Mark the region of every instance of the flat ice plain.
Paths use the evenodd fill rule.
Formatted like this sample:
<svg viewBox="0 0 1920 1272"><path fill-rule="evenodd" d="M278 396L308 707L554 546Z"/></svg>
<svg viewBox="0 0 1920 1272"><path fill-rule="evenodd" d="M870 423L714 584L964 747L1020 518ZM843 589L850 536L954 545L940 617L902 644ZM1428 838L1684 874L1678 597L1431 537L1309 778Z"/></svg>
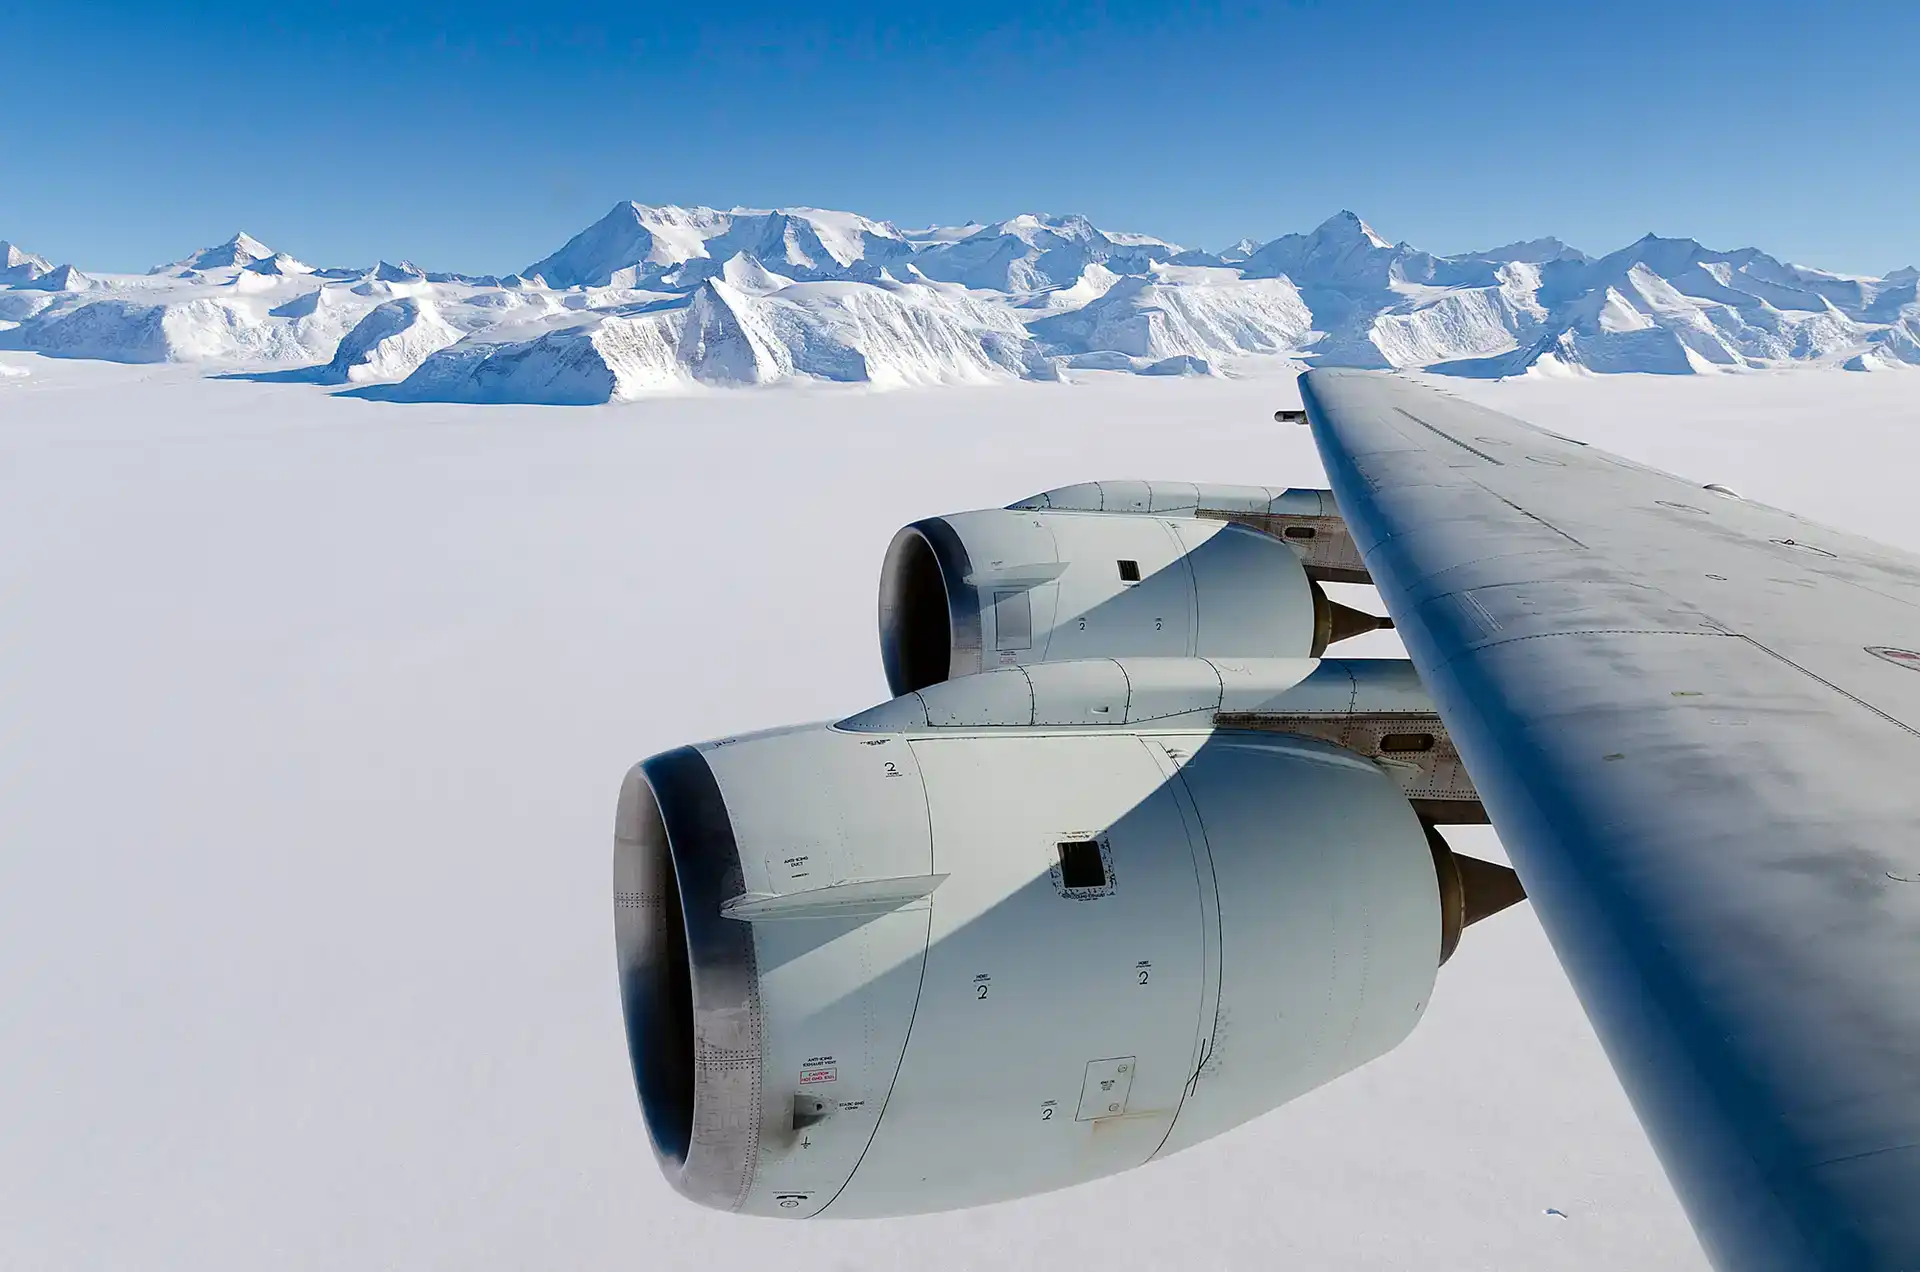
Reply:
<svg viewBox="0 0 1920 1272"><path fill-rule="evenodd" d="M312 385L210 381L188 368L90 364L7 353L0 405L0 1267L31 1269L461 1269L921 1268L1695 1269L1705 1264L1531 912L1513 910L1468 933L1420 1030L1386 1059L1220 1140L1126 1176L994 1209L881 1223L751 1221L701 1211L672 1194L653 1166L628 1076L612 968L609 862L613 796L632 760L696 737L854 711L885 696L872 621L878 560L897 525L1086 478L1135 476L1314 485L1322 479L1306 430L1270 421L1298 396L1289 377L1026 384L930 391L740 390L598 408L405 405L333 399ZM1920 547L1920 379L1792 370L1741 375L1442 382L1448 389L1624 454L1912 549ZM1459 835L1463 848L1497 854L1491 836Z"/></svg>

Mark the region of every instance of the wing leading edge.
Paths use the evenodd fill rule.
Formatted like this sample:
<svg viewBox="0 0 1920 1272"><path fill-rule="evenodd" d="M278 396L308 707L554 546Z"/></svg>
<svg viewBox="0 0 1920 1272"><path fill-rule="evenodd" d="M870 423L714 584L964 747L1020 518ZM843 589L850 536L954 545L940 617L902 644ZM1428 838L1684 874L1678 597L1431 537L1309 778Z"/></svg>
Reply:
<svg viewBox="0 0 1920 1272"><path fill-rule="evenodd" d="M1342 512L1563 963L1711 1259L1719 1269L1920 1269L1920 676L1901 653L1920 649L1920 559L1622 460L1392 374L1313 370L1300 379L1310 424Z"/></svg>

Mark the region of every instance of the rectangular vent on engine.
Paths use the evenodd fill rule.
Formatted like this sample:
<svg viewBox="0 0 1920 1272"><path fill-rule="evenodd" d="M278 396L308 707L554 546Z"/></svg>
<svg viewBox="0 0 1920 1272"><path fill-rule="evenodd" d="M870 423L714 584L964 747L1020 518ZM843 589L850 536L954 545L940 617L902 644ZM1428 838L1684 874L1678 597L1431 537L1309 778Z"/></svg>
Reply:
<svg viewBox="0 0 1920 1272"><path fill-rule="evenodd" d="M1003 651L1029 650L1032 646L1032 619L1029 595L1026 591L996 591L994 595L995 649Z"/></svg>
<svg viewBox="0 0 1920 1272"><path fill-rule="evenodd" d="M1384 753L1399 753L1424 752L1432 750L1435 744L1434 735L1423 733L1400 733L1383 735L1379 749Z"/></svg>
<svg viewBox="0 0 1920 1272"><path fill-rule="evenodd" d="M1109 883L1099 841L1090 839L1061 841L1057 845L1061 887L1071 890L1104 888Z"/></svg>
<svg viewBox="0 0 1920 1272"><path fill-rule="evenodd" d="M1123 582L1136 583L1140 581L1141 577L1139 564L1136 560L1120 559L1117 563L1119 577Z"/></svg>
<svg viewBox="0 0 1920 1272"><path fill-rule="evenodd" d="M1315 527L1307 526L1288 526L1283 528L1283 537L1291 539L1308 540L1316 537L1317 532Z"/></svg>

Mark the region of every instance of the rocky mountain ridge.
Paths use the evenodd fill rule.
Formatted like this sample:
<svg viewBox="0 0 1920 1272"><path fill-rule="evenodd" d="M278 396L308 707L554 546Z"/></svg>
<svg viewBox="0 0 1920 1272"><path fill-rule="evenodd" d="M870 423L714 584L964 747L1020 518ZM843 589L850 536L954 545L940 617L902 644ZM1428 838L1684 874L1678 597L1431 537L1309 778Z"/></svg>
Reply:
<svg viewBox="0 0 1920 1272"><path fill-rule="evenodd" d="M244 233L142 275L90 275L0 242L0 346L120 362L183 361L357 387L350 391L415 400L595 402L712 385L818 380L892 386L1058 378L1092 371L1228 375L1274 358L1302 364L1416 368L1462 376L1629 372L1683 374L1808 364L1874 371L1920 365L1920 272L1908 267L1873 279L1790 264L1751 247L1727 252L1653 234L1597 259L1552 237L1442 257L1387 238L1347 211L1310 230L1208 253L1142 234L1102 230L1084 217L1025 214L998 223L909 229L850 213L809 208L717 210L625 202L518 275L432 273L405 261L359 269L315 268Z"/></svg>

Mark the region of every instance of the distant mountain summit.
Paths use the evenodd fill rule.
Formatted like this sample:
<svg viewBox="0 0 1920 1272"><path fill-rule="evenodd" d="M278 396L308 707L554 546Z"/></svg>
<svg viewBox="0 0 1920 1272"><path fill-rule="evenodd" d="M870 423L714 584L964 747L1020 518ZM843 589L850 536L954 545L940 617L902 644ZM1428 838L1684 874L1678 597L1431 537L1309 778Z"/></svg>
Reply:
<svg viewBox="0 0 1920 1272"><path fill-rule="evenodd" d="M1351 211L1340 211L1307 234L1288 234L1262 245L1241 263L1248 277L1286 277L1303 287L1376 290L1387 286L1401 261L1413 254L1413 249L1392 245Z"/></svg>
<svg viewBox="0 0 1920 1272"><path fill-rule="evenodd" d="M250 272L264 276L278 276L314 273L313 268L284 253L275 253L267 257L255 259L245 264L244 268Z"/></svg>
<svg viewBox="0 0 1920 1272"><path fill-rule="evenodd" d="M876 276L881 266L911 256L912 248L894 226L855 215L807 208L777 210L686 208L625 202L572 239L558 251L521 271L524 277L541 279L550 287L595 287L692 286L715 275L728 258L745 252L773 270L798 278Z"/></svg>
<svg viewBox="0 0 1920 1272"><path fill-rule="evenodd" d="M0 287L34 281L51 272L53 267L47 260L6 240L0 240Z"/></svg>
<svg viewBox="0 0 1920 1272"><path fill-rule="evenodd" d="M1584 263L1589 259L1586 254L1554 237L1545 237L1537 239L1507 244L1484 251L1465 254L1467 258L1494 261L1510 261L1537 264L1565 261Z"/></svg>
<svg viewBox="0 0 1920 1272"><path fill-rule="evenodd" d="M242 231L223 243L203 249L182 260L153 268L152 273L200 271L233 267L242 267L275 257L273 250Z"/></svg>
<svg viewBox="0 0 1920 1272"><path fill-rule="evenodd" d="M63 264L48 270L39 270L37 266L26 278L11 285L17 289L50 292L78 292L88 289L93 281L86 275L70 264Z"/></svg>
<svg viewBox="0 0 1920 1272"><path fill-rule="evenodd" d="M914 386L1108 373L1230 375L1263 359L1306 365L1411 368L1458 376L1626 372L1684 374L1807 365L1882 372L1920 365L1920 272L1909 266L1872 279L1785 262L1756 248L1711 249L1693 239L1649 234L1598 259L1552 236L1444 256L1390 238L1347 209L1308 230L1210 252L1060 214L1028 212L1002 220L908 229L856 214L808 207L723 209L621 202L549 255L509 277L430 272L408 261L316 270L242 232L145 277L89 276L0 242L0 330L17 346L78 357L308 366L313 378L414 400L589 402L709 385L815 380Z"/></svg>

